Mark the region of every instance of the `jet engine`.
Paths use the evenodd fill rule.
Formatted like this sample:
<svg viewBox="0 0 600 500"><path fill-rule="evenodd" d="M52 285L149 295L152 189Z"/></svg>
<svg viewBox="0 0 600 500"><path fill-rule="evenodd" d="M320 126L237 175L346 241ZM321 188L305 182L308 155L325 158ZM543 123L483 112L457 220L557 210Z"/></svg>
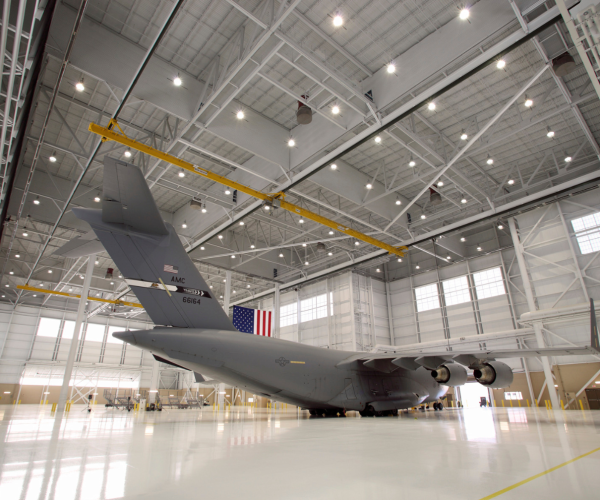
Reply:
<svg viewBox="0 0 600 500"><path fill-rule="evenodd" d="M513 373L511 368L507 365L498 361L489 361L473 370L473 374L477 381L482 385L494 388L502 388L510 386L513 381Z"/></svg>
<svg viewBox="0 0 600 500"><path fill-rule="evenodd" d="M435 370L432 370L431 375L438 383L453 387L459 386L465 384L467 380L467 371L463 366L452 363L447 365L442 365Z"/></svg>

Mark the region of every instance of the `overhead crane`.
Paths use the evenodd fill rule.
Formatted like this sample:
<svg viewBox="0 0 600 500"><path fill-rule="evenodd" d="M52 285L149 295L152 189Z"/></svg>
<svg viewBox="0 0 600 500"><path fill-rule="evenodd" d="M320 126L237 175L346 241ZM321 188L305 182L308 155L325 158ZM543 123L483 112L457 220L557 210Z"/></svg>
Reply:
<svg viewBox="0 0 600 500"><path fill-rule="evenodd" d="M49 290L42 288L33 287L28 285L18 285L16 289L35 292L48 294L57 295L69 298L81 298L81 295L64 292L60 292L55 290ZM144 307L141 304L133 302L105 299L94 297L87 296L87 300L125 306L129 307L142 308Z"/></svg>
<svg viewBox="0 0 600 500"><path fill-rule="evenodd" d="M115 119L111 119L107 128L90 122L89 131L101 136L103 142L110 140L159 159L183 169L263 201L264 205L267 209L281 208L307 219L311 220L339 232L385 250L399 257L403 257L406 246L395 247L351 228L294 204L285 201L285 192L280 192L267 194L205 169L162 151L127 137ZM116 132L115 128L119 129L120 133Z"/></svg>

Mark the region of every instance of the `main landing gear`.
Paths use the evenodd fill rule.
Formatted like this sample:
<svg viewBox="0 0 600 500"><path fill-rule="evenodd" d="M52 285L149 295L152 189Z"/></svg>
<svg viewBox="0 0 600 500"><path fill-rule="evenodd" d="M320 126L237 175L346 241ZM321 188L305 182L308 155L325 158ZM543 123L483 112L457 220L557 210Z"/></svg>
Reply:
<svg viewBox="0 0 600 500"><path fill-rule="evenodd" d="M365 417L384 416L398 416L398 410L396 409L381 411L376 411L371 405L367 405L364 410L359 412L361 416Z"/></svg>
<svg viewBox="0 0 600 500"><path fill-rule="evenodd" d="M433 409L436 411L442 411L444 408L443 404L440 402L434 402L433 405Z"/></svg>

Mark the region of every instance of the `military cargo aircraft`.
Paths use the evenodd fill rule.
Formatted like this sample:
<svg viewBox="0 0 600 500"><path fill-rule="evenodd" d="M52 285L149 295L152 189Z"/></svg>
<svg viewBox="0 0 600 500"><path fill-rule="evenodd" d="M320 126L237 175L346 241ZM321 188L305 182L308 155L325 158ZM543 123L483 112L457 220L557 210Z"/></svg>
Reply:
<svg viewBox="0 0 600 500"><path fill-rule="evenodd" d="M74 214L89 224L156 326L153 330L113 333L114 337L152 353L156 359L196 372L198 381L204 375L235 387L279 401L308 409L312 415L344 415L346 410L358 410L362 416L396 414L399 410L427 403L436 403L451 386L459 386L467 382L467 368L472 369L475 379L482 385L493 388L508 387L513 381L512 369L498 358L599 354L600 350L595 314L591 303L591 343L589 347L465 351L457 350L409 354L354 352L323 349L289 341L238 332L190 259L172 225L163 221L140 169L123 161L105 158L102 209L73 208Z"/></svg>

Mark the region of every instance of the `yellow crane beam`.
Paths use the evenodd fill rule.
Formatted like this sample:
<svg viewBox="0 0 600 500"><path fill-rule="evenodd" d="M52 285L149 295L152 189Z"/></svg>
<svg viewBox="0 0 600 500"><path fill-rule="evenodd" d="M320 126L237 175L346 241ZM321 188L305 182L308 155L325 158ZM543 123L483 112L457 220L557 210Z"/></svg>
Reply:
<svg viewBox="0 0 600 500"><path fill-rule="evenodd" d="M108 127L103 127L91 122L88 130L101 136L103 141L111 140L174 165L185 170L244 193L263 201L271 208L279 207L300 216L367 243L385 250L390 253L400 257L404 256L403 250L407 250L406 246L395 247L332 220L293 204L285 201L285 193L281 192L277 193L266 194L200 167L179 158L127 137L115 120L111 120ZM119 128L122 133L115 132L114 126Z"/></svg>
<svg viewBox="0 0 600 500"><path fill-rule="evenodd" d="M66 297L71 298L81 298L82 295L63 292L48 290L41 288L32 287L28 285L18 285L17 289L42 293L57 295ZM88 295L88 300L118 305L122 305L130 307L143 308L142 304L130 302L118 300L103 299L95 297L89 297Z"/></svg>

